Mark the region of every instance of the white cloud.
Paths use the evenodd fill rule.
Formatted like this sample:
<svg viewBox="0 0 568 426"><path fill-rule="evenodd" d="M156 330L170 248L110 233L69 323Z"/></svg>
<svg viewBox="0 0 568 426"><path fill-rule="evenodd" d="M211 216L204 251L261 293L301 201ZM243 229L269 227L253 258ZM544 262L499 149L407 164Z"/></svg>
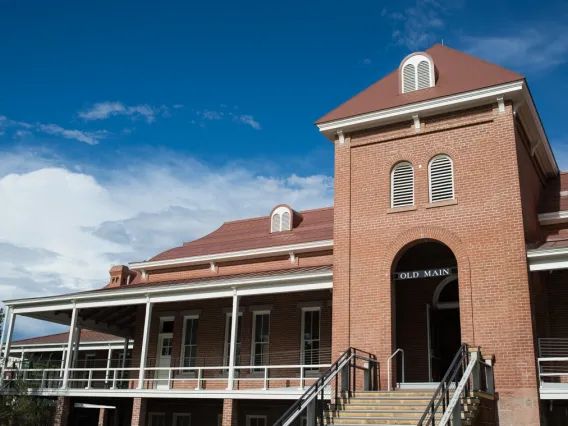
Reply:
<svg viewBox="0 0 568 426"><path fill-rule="evenodd" d="M204 235L221 225L224 221L268 214L273 206L280 203L288 203L299 209L332 205L333 178L327 176L292 176L282 177L259 176L251 166L229 166L213 169L191 158L159 154L147 156L152 162L124 162L128 167L114 170L92 170L82 173L75 172L74 165L57 158L44 158L35 153L0 153L0 198L4 207L0 210L0 293L4 299L38 296L97 288L107 284L109 267L114 264L146 259L164 250ZM40 327L27 320L16 326L17 338L37 333ZM41 333L55 330L51 325Z"/></svg>
<svg viewBox="0 0 568 426"><path fill-rule="evenodd" d="M235 116L239 122L249 125L254 129L259 130L261 129L260 123L254 119L255 118L251 115L244 114L239 116Z"/></svg>
<svg viewBox="0 0 568 426"><path fill-rule="evenodd" d="M445 19L452 9L458 8L462 6L462 1L457 1L451 2L447 0L417 0L412 7L407 8L402 11L391 11L387 9L383 9L381 15L389 20L392 27L392 38L395 43L402 46L406 46L411 51L417 50L427 47L437 41L439 37L439 33L445 26Z"/></svg>
<svg viewBox="0 0 568 426"><path fill-rule="evenodd" d="M563 28L553 24L541 24L531 29L528 23L517 28L507 31L507 33L498 35L470 36L463 36L461 40L462 48L469 53L500 65L516 69L522 72L534 72L546 70L553 68L568 61L568 35Z"/></svg>
<svg viewBox="0 0 568 426"><path fill-rule="evenodd" d="M149 124L155 121L157 115L161 113L165 114L168 110L166 106L154 107L146 104L142 104L133 106L127 106L120 102L112 102L108 101L106 102L96 103L89 108L78 113L78 116L88 121L109 119L109 117L119 115L128 116L133 119L142 118L146 119Z"/></svg>
<svg viewBox="0 0 568 426"><path fill-rule="evenodd" d="M42 132L53 135L61 136L67 139L72 139L92 145L98 144L101 139L105 138L108 134L108 132L104 131L89 132L77 130L66 129L54 124L38 124L37 129Z"/></svg>

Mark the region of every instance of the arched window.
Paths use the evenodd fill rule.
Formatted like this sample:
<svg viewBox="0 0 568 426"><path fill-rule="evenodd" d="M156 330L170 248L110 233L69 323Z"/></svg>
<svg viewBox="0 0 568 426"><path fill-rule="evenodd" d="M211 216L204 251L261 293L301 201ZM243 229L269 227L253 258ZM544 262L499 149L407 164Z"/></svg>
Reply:
<svg viewBox="0 0 568 426"><path fill-rule="evenodd" d="M391 207L394 208L414 205L414 173L412 163L404 161L399 163L392 169L391 176Z"/></svg>
<svg viewBox="0 0 568 426"><path fill-rule="evenodd" d="M422 53L417 53L411 55L404 59L401 65L402 75L401 81L402 85L402 93L433 87L435 84L435 74L434 65L429 55Z"/></svg>
<svg viewBox="0 0 568 426"><path fill-rule="evenodd" d="M291 230L292 220L292 216L291 212L289 208L285 206L282 206L275 209L272 214L271 221L271 232L287 231Z"/></svg>
<svg viewBox="0 0 568 426"><path fill-rule="evenodd" d="M429 163L428 169L429 181L429 201L432 203L454 199L454 184L453 163L450 157L446 155L436 155Z"/></svg>

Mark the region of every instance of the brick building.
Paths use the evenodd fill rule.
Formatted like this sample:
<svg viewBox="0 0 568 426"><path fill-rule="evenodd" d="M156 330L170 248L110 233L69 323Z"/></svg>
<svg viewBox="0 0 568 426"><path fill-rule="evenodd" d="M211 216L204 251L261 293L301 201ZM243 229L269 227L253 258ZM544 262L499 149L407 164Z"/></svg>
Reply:
<svg viewBox="0 0 568 426"><path fill-rule="evenodd" d="M568 424L568 319L566 282L568 278L568 177L559 171L524 76L441 45L404 57L399 68L317 121L317 127L335 146L335 207L300 212L287 205L276 206L268 216L226 223L212 233L144 261L111 268L109 284L98 290L53 297L5 301L8 311L4 353L17 356L11 337L15 317L21 315L70 325L64 350L71 356L59 357L59 365L45 373L26 365L2 366L6 393L13 378L50 374L51 380L36 380L34 393L57 400L56 425L77 424L86 406L92 410L80 423L144 426L233 425L246 426L336 424L446 424L553 425ZM100 357L106 364L100 366L75 361L82 329L118 336L133 352L123 358Z"/></svg>

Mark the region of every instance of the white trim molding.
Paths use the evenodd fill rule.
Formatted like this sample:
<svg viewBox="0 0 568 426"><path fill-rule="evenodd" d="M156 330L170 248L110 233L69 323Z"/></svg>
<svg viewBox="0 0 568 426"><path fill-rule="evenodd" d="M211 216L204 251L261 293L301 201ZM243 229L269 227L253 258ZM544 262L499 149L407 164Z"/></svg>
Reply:
<svg viewBox="0 0 568 426"><path fill-rule="evenodd" d="M556 211L558 212L553 212L538 214L538 218L541 225L548 225L555 224L564 223L568 222L568 211Z"/></svg>
<svg viewBox="0 0 568 426"><path fill-rule="evenodd" d="M156 269L175 267L198 264L213 264L220 261L228 261L275 256L280 255L288 255L293 251L295 254L303 252L328 250L333 248L333 240L322 240L317 241L295 244L254 249L229 252L208 255L196 256L156 261L138 262L129 264L130 269L135 270L146 271Z"/></svg>
<svg viewBox="0 0 568 426"><path fill-rule="evenodd" d="M527 258L530 271L552 270L568 268L568 247L564 247L562 248L540 248L529 250L527 252Z"/></svg>

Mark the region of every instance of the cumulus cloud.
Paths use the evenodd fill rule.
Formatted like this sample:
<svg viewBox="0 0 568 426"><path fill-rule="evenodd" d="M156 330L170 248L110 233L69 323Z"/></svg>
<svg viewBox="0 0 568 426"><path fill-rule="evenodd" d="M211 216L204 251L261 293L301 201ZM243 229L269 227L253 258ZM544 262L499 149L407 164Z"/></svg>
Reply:
<svg viewBox="0 0 568 426"><path fill-rule="evenodd" d="M89 108L78 113L79 117L80 117L87 121L108 119L112 116L122 115L131 117L132 119L143 118L149 123L151 123L155 121L157 115L167 113L167 106L154 107L147 104L143 104L131 106L124 105L123 103L116 101L108 101L104 102L96 103Z"/></svg>
<svg viewBox="0 0 568 426"><path fill-rule="evenodd" d="M226 221L268 214L273 206L280 203L289 203L297 210L332 205L333 178L327 176L260 176L253 166L227 166L215 169L191 158L157 153L145 158L152 158L152 163L129 161L127 167L114 170L91 169L79 174L72 164L61 159L45 158L40 154L11 152L0 154L5 161L0 165L0 198L4 207L0 210L0 293L4 299L49 295L98 288L107 283L110 265L146 259L164 250L209 233ZM31 320L17 321L16 330L18 338L35 334L41 327ZM60 328L49 324L41 333L51 332Z"/></svg>

